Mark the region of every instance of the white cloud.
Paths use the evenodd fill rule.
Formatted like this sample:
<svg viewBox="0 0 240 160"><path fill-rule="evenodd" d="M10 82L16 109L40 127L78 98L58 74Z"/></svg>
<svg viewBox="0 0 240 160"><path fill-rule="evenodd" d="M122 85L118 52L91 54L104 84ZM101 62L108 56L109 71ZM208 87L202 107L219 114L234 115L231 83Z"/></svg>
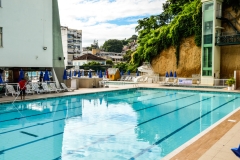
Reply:
<svg viewBox="0 0 240 160"><path fill-rule="evenodd" d="M61 25L67 26L74 29L79 29L83 31L83 46L90 46L93 42L94 38L99 41L99 45L103 44L105 40L112 39L122 39L131 37L135 32L135 28L137 24L137 18L134 24L133 20L127 20L133 23L128 25L122 25L110 24L108 21L119 19L123 19L129 17L143 16L156 15L162 13L162 4L166 0L116 0L111 2L108 0L58 0L59 4L60 15Z"/></svg>

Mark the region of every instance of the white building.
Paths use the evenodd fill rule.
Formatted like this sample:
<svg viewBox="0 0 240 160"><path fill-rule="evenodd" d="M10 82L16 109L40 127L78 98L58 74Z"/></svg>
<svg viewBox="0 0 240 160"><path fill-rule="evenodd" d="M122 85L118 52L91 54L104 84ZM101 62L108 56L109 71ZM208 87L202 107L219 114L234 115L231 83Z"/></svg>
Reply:
<svg viewBox="0 0 240 160"><path fill-rule="evenodd" d="M97 62L101 64L102 65L106 65L106 59L104 59L102 58L89 53L90 54L85 54L79 57L74 58L72 62L73 64L73 66L81 66L90 62Z"/></svg>
<svg viewBox="0 0 240 160"><path fill-rule="evenodd" d="M69 68L73 66L72 61L74 57L80 56L80 55L82 52L82 30L71 29L67 27L63 26L61 26L61 30L62 40L63 49L65 60L64 59L65 68Z"/></svg>
<svg viewBox="0 0 240 160"><path fill-rule="evenodd" d="M62 46L58 5L58 0L1 0L0 7L0 56L1 54L0 63L0 69L6 70L10 74L9 81L16 82L18 78L20 69L27 71L42 71L46 70L52 71L54 80L62 80L62 76L64 67Z"/></svg>

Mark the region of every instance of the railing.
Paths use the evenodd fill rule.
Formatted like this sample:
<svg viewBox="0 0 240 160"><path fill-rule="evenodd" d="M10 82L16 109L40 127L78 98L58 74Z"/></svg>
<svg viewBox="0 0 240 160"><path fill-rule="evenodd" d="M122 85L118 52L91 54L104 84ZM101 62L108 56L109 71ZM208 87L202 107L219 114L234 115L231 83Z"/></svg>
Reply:
<svg viewBox="0 0 240 160"><path fill-rule="evenodd" d="M229 79L214 79L214 86L225 86L223 87L227 86L226 81Z"/></svg>
<svg viewBox="0 0 240 160"><path fill-rule="evenodd" d="M236 35L222 35L214 37L216 38L216 45L220 46L229 45L236 45L240 44L240 34L238 33L234 34Z"/></svg>

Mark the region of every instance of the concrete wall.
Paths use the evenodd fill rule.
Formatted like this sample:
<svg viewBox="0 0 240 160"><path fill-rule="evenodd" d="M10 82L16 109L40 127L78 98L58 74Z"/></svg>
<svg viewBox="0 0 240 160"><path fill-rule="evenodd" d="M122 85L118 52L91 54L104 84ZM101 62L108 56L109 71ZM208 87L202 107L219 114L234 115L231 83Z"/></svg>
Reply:
<svg viewBox="0 0 240 160"><path fill-rule="evenodd" d="M52 24L52 0L2 0L2 8L0 8L0 27L3 27L3 48L0 48L0 66L3 67L52 67L53 63L53 53ZM47 50L43 50L43 47L47 47Z"/></svg>

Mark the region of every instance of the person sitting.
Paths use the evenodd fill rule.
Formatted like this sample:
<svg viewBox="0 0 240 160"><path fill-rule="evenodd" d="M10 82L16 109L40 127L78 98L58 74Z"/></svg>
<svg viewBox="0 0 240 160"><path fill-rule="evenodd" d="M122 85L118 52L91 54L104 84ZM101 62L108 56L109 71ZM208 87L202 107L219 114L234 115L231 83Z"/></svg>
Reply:
<svg viewBox="0 0 240 160"><path fill-rule="evenodd" d="M25 96L26 92L25 93L27 82L23 77L22 79L19 83L20 90L21 100L25 100Z"/></svg>

